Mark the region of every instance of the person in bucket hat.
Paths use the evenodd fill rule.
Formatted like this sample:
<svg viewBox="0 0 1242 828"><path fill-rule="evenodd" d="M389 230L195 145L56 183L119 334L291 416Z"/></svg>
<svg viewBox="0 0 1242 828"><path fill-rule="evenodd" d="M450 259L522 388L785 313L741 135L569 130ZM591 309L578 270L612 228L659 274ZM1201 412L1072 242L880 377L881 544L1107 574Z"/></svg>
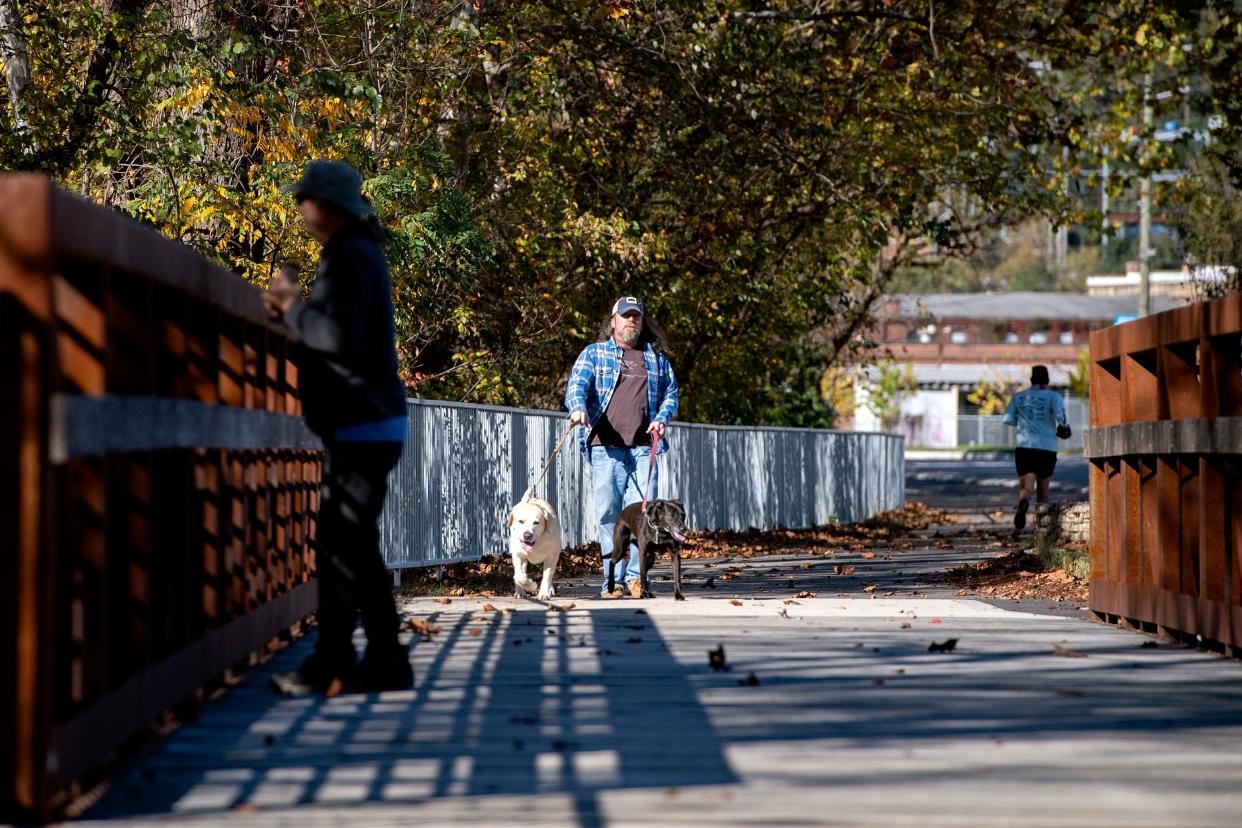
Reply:
<svg viewBox="0 0 1242 828"><path fill-rule="evenodd" d="M650 462L651 441L657 437L657 455L669 450L664 430L678 409L679 389L669 358L670 354L660 327L645 313L642 302L632 295L618 298L601 328L599 341L586 346L572 366L564 400L572 423L581 426L580 450L590 463L599 538L605 568L600 597L620 597L606 592L614 526L623 507L641 501L649 483L647 476L651 468L650 498L657 498L658 477ZM632 545L629 556L616 562L614 583L626 583L632 597L639 598L642 588L638 548Z"/></svg>
<svg viewBox="0 0 1242 828"><path fill-rule="evenodd" d="M323 246L318 267L307 301L297 302L297 291L272 288L264 297L269 316L283 321L299 339L293 355L299 369L299 392L308 426L320 436L325 447L316 543L320 601L316 649L295 672L272 677L279 691L296 694L407 689L413 685L413 674L407 649L398 641L399 620L379 544L378 522L387 489L387 478L400 457L406 433L405 388L398 376L391 284L381 243L386 237L361 189L361 178L350 165L337 161L312 161L297 182L285 190L294 195L307 232ZM352 639L359 613L367 636L366 653L359 664Z"/></svg>
<svg viewBox="0 0 1242 828"><path fill-rule="evenodd" d="M350 164L334 160L316 160L307 164L301 178L296 182L282 188L284 192L292 194L300 203L305 199L315 199L332 206L348 216L361 219L375 214L372 205L361 193L361 177Z"/></svg>

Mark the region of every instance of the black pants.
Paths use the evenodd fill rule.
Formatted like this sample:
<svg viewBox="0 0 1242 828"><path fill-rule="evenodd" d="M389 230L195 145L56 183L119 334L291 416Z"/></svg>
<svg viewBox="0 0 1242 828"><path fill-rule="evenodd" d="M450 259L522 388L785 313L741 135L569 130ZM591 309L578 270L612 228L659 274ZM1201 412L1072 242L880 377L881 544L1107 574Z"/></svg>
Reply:
<svg viewBox="0 0 1242 828"><path fill-rule="evenodd" d="M379 546L378 521L386 495L388 475L400 457L402 444L393 442L340 442L326 444L317 539L317 565L319 581L319 637L315 654L321 668L336 676L348 676L354 671L356 658L352 637L359 611L368 640L367 658L386 659L399 651L398 633L399 623L391 586Z"/></svg>

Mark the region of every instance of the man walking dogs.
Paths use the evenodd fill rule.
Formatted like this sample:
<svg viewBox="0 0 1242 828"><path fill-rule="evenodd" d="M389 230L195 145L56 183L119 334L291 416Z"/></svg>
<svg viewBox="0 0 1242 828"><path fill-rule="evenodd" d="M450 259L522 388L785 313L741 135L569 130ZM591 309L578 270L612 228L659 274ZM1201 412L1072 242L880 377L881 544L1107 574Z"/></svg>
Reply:
<svg viewBox="0 0 1242 828"><path fill-rule="evenodd" d="M1004 416L1004 423L1017 428L1015 461L1019 482L1019 499L1014 518L1015 534L1025 527L1031 489L1035 490L1038 503L1046 502L1049 484L1057 462L1057 439L1070 437L1068 422L1061 395L1048 389L1049 373L1044 365L1035 365L1031 372L1031 388L1017 393L1011 400Z"/></svg>
<svg viewBox="0 0 1242 828"><path fill-rule="evenodd" d="M274 677L278 687L287 692L379 691L410 688L414 679L407 651L398 641L399 620L379 545L378 519L385 499L388 475L399 459L406 431L405 391L398 375L390 281L381 244L387 236L360 190L361 178L351 166L337 161L313 161L291 189L308 233L323 246L318 270L306 303L296 302L296 291L272 288L264 297L269 316L283 321L301 340L293 356L299 368L299 390L308 426L322 438L325 449L316 542L320 602L317 647L295 673ZM359 665L352 638L359 612L367 635L366 653Z"/></svg>
<svg viewBox="0 0 1242 828"><path fill-rule="evenodd" d="M601 330L600 340L587 346L576 359L567 384L565 403L571 423L583 426L579 447L590 463L600 544L605 568L600 597L620 597L620 592L606 593L614 525L623 507L643 500L651 468L650 499L656 499L658 481L650 460L651 442L658 435L657 456L669 450L664 436L667 423L675 416L678 406L678 387L669 359L669 350L658 325L644 315L642 303L633 296L618 298ZM629 556L620 558L614 571L615 583L626 583L634 598L642 595L638 549L632 545Z"/></svg>

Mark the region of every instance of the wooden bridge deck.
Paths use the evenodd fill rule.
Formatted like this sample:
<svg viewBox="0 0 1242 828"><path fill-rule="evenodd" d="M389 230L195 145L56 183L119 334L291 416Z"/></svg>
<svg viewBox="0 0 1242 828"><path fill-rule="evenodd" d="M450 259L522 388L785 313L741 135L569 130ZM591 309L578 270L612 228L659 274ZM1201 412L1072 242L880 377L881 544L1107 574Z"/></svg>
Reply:
<svg viewBox="0 0 1242 828"><path fill-rule="evenodd" d="M556 613L529 602L489 599L504 612L485 611L482 599L414 600L408 610L441 626L443 632L412 646L418 686L409 692L319 700L276 698L266 686L266 670L287 669L304 655L310 641L297 643L131 769L85 817L86 824L255 825L624 825L1217 826L1235 824L1242 807L1242 684L1237 663L1168 643L1081 619L1019 613L965 599L902 599L747 597L736 607L727 596L642 602L592 602L581 587L574 610ZM731 670L711 670L706 652L723 643ZM952 653L928 653L929 642L959 639ZM763 563L796 572L794 560ZM1056 655L1057 646L1083 655Z"/></svg>

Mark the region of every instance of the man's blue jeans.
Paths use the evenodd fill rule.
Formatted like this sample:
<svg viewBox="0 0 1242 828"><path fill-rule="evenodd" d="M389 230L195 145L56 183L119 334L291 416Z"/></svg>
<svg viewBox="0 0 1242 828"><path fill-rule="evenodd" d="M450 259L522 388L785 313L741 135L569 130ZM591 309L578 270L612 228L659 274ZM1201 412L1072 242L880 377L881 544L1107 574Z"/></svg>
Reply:
<svg viewBox="0 0 1242 828"><path fill-rule="evenodd" d="M607 586L607 568L613 548L613 532L618 516L624 507L642 501L647 484L651 450L649 445L630 448L617 448L598 446L590 446L591 475L594 489L595 509L599 527L599 539L604 566L601 593ZM624 558L617 562L614 577L616 585L621 586L629 579L638 580L641 570L638 548L632 543L628 561ZM658 468L651 468L652 481L649 501L657 498Z"/></svg>

